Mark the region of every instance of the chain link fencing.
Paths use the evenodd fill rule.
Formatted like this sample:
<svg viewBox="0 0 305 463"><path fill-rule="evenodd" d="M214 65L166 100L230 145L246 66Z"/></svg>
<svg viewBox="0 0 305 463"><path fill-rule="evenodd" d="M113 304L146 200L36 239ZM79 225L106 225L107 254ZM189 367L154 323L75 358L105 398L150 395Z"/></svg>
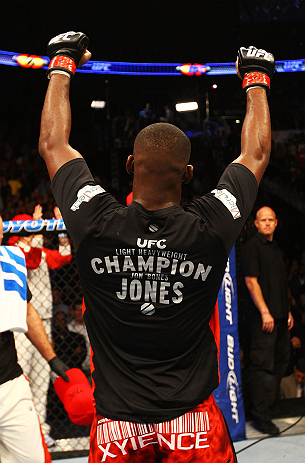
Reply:
<svg viewBox="0 0 305 463"><path fill-rule="evenodd" d="M38 256L30 251L26 260L28 274L27 281L32 294L31 303L37 311L41 319L49 339L52 344L56 354L69 368L78 368L83 371L91 384L90 367L90 347L89 340L82 316L82 290L73 253L73 244L68 237L58 234L65 228L62 221L40 220L35 223L28 221L14 229L13 222L4 222L4 236L3 245L17 245L28 240L32 246L37 245L37 235L31 238L19 236L20 240L12 244L10 237L15 236L6 230L19 231L20 235L28 235L33 228L39 229L45 234L40 236L40 246ZM71 421L62 403L55 392L53 383L57 377L50 369L48 364L37 350L23 333L15 333L15 343L19 362L30 383L34 404L40 420L42 430L48 442L48 435L55 441L49 449L53 459L89 455L89 444L90 426L78 425ZM70 241L61 247L60 242L63 238ZM45 231L49 226L53 231ZM24 250L29 251L30 247L26 246ZM39 264L37 268L30 268Z"/></svg>

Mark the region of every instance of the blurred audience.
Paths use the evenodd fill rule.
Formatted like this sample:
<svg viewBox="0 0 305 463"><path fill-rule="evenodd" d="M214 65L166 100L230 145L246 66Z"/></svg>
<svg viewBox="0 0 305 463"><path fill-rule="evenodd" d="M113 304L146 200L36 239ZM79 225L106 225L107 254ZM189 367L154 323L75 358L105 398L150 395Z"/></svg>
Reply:
<svg viewBox="0 0 305 463"><path fill-rule="evenodd" d="M72 306L72 320L68 323L67 328L68 326L69 331L80 334L83 336L86 342L86 356L83 362L81 367L91 385L90 359L90 343L87 331L83 317L82 306L82 301L78 300Z"/></svg>
<svg viewBox="0 0 305 463"><path fill-rule="evenodd" d="M52 332L52 336L56 355L60 356L61 360L70 368L77 368L82 369L82 365L86 357L87 353L86 341L83 335L70 331L68 328L67 315L63 312L57 312L54 316L54 326Z"/></svg>
<svg viewBox="0 0 305 463"><path fill-rule="evenodd" d="M174 124L174 113L171 108L167 105L164 108L164 116L161 116L159 120L161 121L159 122L165 122L169 123Z"/></svg>
<svg viewBox="0 0 305 463"><path fill-rule="evenodd" d="M62 299L63 295L61 290L59 288L55 287L54 287L52 291L53 303L53 317L58 312L64 312L68 320L70 319L71 313L70 315L70 310L68 305L63 303Z"/></svg>
<svg viewBox="0 0 305 463"><path fill-rule="evenodd" d="M284 399L297 398L301 398L305 399L305 358L300 358L296 363L294 367L294 371L291 375L284 377L281 381L281 398Z"/></svg>

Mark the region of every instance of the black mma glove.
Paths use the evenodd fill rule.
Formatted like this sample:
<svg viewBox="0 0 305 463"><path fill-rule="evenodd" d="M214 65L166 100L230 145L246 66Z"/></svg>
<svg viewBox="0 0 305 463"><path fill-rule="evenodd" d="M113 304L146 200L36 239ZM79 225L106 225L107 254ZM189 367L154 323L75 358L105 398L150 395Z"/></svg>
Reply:
<svg viewBox="0 0 305 463"><path fill-rule="evenodd" d="M50 40L47 46L47 53L50 59L50 61L47 73L49 79L52 71L56 71L69 74L72 78L79 64L79 62L82 57L84 52L88 45L89 41L88 37L84 33L71 31L59 35Z"/></svg>
<svg viewBox="0 0 305 463"><path fill-rule="evenodd" d="M268 94L270 89L270 80L272 77L274 72L275 66L274 56L262 49L258 49L252 46L248 47L249 48L242 47L238 50L237 63L239 72L243 80L242 88L246 91L251 87L260 86L265 88Z"/></svg>
<svg viewBox="0 0 305 463"><path fill-rule="evenodd" d="M69 368L69 367L62 362L57 356L55 356L48 362L52 371L63 378L65 380L63 381L69 382L69 378L65 372L70 369Z"/></svg>

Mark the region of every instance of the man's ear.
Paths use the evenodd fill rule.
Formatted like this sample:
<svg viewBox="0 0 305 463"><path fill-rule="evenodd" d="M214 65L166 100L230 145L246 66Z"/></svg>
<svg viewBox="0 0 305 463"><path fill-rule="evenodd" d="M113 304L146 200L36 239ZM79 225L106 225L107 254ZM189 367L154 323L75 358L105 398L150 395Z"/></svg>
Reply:
<svg viewBox="0 0 305 463"><path fill-rule="evenodd" d="M126 162L126 169L127 173L131 175L132 174L134 173L134 157L133 155L129 155Z"/></svg>
<svg viewBox="0 0 305 463"><path fill-rule="evenodd" d="M193 166L191 165L187 165L184 173L182 178L182 182L186 184L189 183L193 176Z"/></svg>

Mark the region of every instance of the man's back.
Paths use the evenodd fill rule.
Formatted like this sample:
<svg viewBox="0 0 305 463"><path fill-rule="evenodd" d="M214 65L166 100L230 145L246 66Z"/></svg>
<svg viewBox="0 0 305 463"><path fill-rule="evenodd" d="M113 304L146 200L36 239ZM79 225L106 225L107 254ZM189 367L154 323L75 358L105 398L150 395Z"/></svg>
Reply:
<svg viewBox="0 0 305 463"><path fill-rule="evenodd" d="M57 173L53 183L54 193L76 248L76 261L82 283L86 307L84 316L93 351L93 379L100 387L95 390L97 409L101 415L117 419L119 410L121 419L144 421L164 421L183 413L209 396L218 384L216 346L209 324L217 298L229 252L243 225L252 206L257 190L255 178L246 167L233 163L224 174L220 182L228 188L220 193L217 189L186 207L176 206L150 211L135 201L128 207L122 206L109 194L89 180L89 172L84 160L74 160L67 164ZM244 188L250 186L253 194L245 200L241 200ZM81 197L85 182L90 182L86 187L86 196L89 200L74 202ZM67 193L64 199L61 193L63 182ZM124 384L124 398L120 392ZM82 227L75 227L76 223L82 223Z"/></svg>

